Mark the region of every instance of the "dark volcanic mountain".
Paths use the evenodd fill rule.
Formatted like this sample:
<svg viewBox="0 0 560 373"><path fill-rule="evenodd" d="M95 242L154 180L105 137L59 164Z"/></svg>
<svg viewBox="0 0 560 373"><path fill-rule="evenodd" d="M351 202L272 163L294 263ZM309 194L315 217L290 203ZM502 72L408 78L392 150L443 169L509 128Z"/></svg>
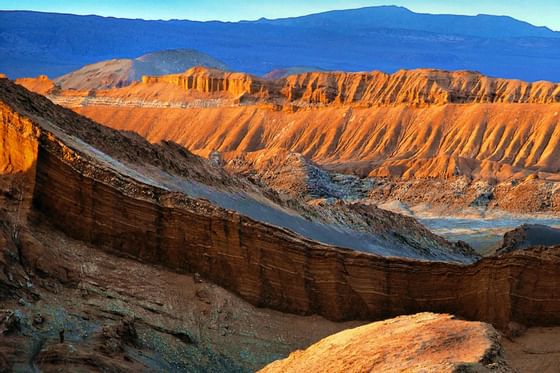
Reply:
<svg viewBox="0 0 560 373"><path fill-rule="evenodd" d="M327 70L380 70L391 72L403 68L407 69L425 67L453 70L477 70L489 75L533 81L543 79L557 81L560 64L560 34L549 29L535 26L511 18L485 15L465 16L417 14L401 7L372 7L353 10L335 11L288 19L236 22L197 22L181 20L152 21L16 11L0 11L0 70L12 77L46 74L53 76L63 75L84 65L115 58L132 58L156 50L182 48L195 49L216 57L234 70L260 74L293 66L314 66Z"/></svg>

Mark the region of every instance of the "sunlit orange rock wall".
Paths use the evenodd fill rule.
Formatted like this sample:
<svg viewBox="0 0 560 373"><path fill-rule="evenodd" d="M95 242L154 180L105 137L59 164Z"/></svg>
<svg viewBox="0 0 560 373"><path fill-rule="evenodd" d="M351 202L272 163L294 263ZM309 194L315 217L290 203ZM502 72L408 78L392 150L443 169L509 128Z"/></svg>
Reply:
<svg viewBox="0 0 560 373"><path fill-rule="evenodd" d="M196 67L183 73L157 77L143 77L142 82L146 84L164 82L180 86L187 90L196 90L207 93L218 92L229 92L234 94L266 92L266 97L284 98L289 102L300 101L312 104L360 104L365 106L378 105L391 105L406 103L419 105L455 103L551 103L560 101L560 85L549 82L539 82L531 83L515 80L492 78L474 72L460 71L455 72L424 69L399 71L393 74L388 74L376 71L355 73L337 72L311 72L294 75L275 80L269 80L242 73L233 73Z"/></svg>
<svg viewBox="0 0 560 373"><path fill-rule="evenodd" d="M253 94L266 90L265 82L246 74L238 73L229 73L201 68L194 68L183 74L178 74L156 77L144 76L141 81L145 84L150 84L163 82L179 86L185 90L194 90L205 93L212 93L225 92L237 96L247 92Z"/></svg>
<svg viewBox="0 0 560 373"><path fill-rule="evenodd" d="M30 204L35 181L35 164L37 157L38 150L37 131L30 121L15 113L8 109L4 104L0 102L0 192L5 192L20 200L20 214L26 214Z"/></svg>
<svg viewBox="0 0 560 373"><path fill-rule="evenodd" d="M303 154L318 163L345 171L374 176L391 176L403 178L446 177L466 175L476 178L495 178L501 180L511 177L523 177L535 173L558 173L560 169L560 104L479 104L463 105L448 105L413 108L405 105L374 108L327 108L303 110L292 113L273 111L252 106L197 109L158 109L109 106L91 106L75 109L80 113L114 128L134 131L154 142L169 140L179 143L195 153L207 155L213 148L227 154L273 149L286 149Z"/></svg>

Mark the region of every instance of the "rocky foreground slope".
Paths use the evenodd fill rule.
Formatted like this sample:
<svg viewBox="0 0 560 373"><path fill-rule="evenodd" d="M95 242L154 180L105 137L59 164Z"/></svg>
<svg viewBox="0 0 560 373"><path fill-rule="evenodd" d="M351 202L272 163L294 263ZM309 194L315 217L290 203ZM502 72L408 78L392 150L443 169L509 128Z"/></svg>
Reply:
<svg viewBox="0 0 560 373"><path fill-rule="evenodd" d="M296 351L287 358L273 363L258 372L263 373L287 373L306 372L313 373L326 372L335 373L386 372L515 372L504 360L499 335L489 324L469 322L454 319L448 315L438 315L425 313L412 316L404 316L343 331L328 337L302 351Z"/></svg>
<svg viewBox="0 0 560 373"><path fill-rule="evenodd" d="M2 176L2 193L0 197L0 263L2 270L0 277L0 372L26 373L31 371L52 372L206 372L253 372L270 362L342 329L356 326L357 322L335 323L318 316L302 317L254 307L227 291L192 274L179 273L150 264L106 253L95 246L71 239L49 224L46 216L32 215L33 223L16 224L19 194L10 197Z"/></svg>
<svg viewBox="0 0 560 373"><path fill-rule="evenodd" d="M24 90L4 79L1 90L4 142L3 170L5 174L18 174L29 179L23 184L30 189L33 209L43 214L59 229L76 239L91 243L107 250L179 271L196 272L205 278L234 292L254 305L300 314L318 314L334 320L368 319L372 320L421 311L449 312L471 319L487 321L504 328L511 321L529 325L556 324L559 320L560 294L558 290L560 252L558 248L529 250L480 260L470 265L425 260L431 253L425 252L422 260L398 259L338 248L220 207L218 203L200 198L205 189L202 185L213 184L223 191L228 188L247 194L237 204L251 203L249 185L240 179L226 177L222 170L169 144L153 146L134 136L123 135L99 126ZM380 244L401 243L401 247L419 250L422 246L410 243L411 236L389 235ZM448 258L468 258L468 252L448 245ZM176 184L187 185L182 189L176 189ZM435 250L431 243L424 248ZM293 215L296 222L303 222Z"/></svg>

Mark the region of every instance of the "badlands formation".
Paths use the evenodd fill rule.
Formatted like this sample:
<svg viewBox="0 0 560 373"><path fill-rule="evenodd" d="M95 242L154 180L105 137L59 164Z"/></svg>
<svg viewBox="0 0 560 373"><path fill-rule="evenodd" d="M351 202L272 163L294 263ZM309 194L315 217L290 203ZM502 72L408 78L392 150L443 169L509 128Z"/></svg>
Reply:
<svg viewBox="0 0 560 373"><path fill-rule="evenodd" d="M560 85L547 82L530 83L487 77L475 72L424 70L400 71L391 75L379 73L308 72L273 80L247 75L197 67L180 74L156 77L144 76L141 81L124 88L108 90L61 90L47 80L23 79L18 82L58 103L115 129L134 131L152 142L169 140L185 147L194 153L206 157L213 151L219 152L227 168L234 171L241 169L273 187L278 178L267 171L269 167L282 168L295 156L303 155L303 162L318 166L330 181L340 173L366 177L368 183L358 197L377 203L398 200L411 206L424 203L445 208L478 207L524 213L535 212L557 212L560 207L560 196L556 187L560 168L558 123L560 108ZM289 193L303 187L282 182L281 190ZM302 171L312 183L316 182L304 164Z"/></svg>
<svg viewBox="0 0 560 373"><path fill-rule="evenodd" d="M6 295L0 357L6 369L51 371L68 364L87 371L100 364L111 371L255 371L297 349L303 349L327 335L371 321L387 320L340 333L264 368L268 371L319 371L317 359L334 370L398 368L421 371L506 371L537 366L541 372L554 371L556 354L542 345L528 347L534 334L554 340L554 329L560 322L560 247L533 241L527 228L504 239L504 251L482 258L463 242L452 243L431 233L413 219L377 208L373 204L395 200L462 208L467 206L529 212L557 212L557 203L559 86L549 82L528 83L489 78L476 73L423 70L383 73L305 73L274 80L195 67L182 74L152 77L119 89L63 90L48 78L0 80L2 200L0 240L4 249L2 286ZM421 312L452 314L468 321L432 314L386 319ZM375 338L380 332L401 338L384 341ZM352 355L352 346L368 349L368 353Z"/></svg>

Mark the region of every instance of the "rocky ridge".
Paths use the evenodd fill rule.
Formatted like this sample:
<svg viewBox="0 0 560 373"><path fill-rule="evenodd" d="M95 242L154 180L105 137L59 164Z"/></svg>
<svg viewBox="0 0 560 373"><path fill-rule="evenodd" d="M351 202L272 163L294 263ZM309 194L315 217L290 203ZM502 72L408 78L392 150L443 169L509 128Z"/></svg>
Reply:
<svg viewBox="0 0 560 373"><path fill-rule="evenodd" d="M89 91L59 91L55 89L46 93L51 100L114 128L134 131L151 141L171 140L204 157L214 150L220 151L226 159L254 157L248 153L268 151L299 153L319 166L333 171L386 179L406 180L463 178L491 183L518 182L530 177L550 181L558 180L559 163L556 154L560 148L556 131L560 109L557 84L547 82L530 83L485 77L477 73L424 70L403 71L390 75L379 73L339 73L327 72L299 74L276 80L268 80L240 73L229 73L201 68L194 68L182 74L144 78L144 82L120 89ZM45 94L44 87L36 87L32 80L18 80L23 85Z"/></svg>
<svg viewBox="0 0 560 373"><path fill-rule="evenodd" d="M495 251L498 255L503 254L517 250L522 250L537 246L550 247L560 245L560 229L550 227L538 224L524 224L513 230L508 232L504 235L502 245Z"/></svg>
<svg viewBox="0 0 560 373"><path fill-rule="evenodd" d="M152 146L133 136L126 136L99 126L22 89L2 79L3 126L7 139L17 144L6 149L17 149L29 143L29 155L21 168L30 181L24 184L34 189L29 199L33 209L49 217L55 226L73 238L88 242L112 253L129 256L150 264L157 264L182 272L197 272L204 278L228 289L255 305L303 315L316 314L335 320L369 319L377 320L406 313L429 311L454 313L470 319L488 321L499 327L506 327L511 320L527 325L557 324L560 301L557 284L560 253L558 248L525 250L497 257L484 258L470 265L386 257L342 249L307 239L288 230L265 224L232 211L217 207L213 203L175 191L163 189L150 166L170 171L175 168L176 177L187 170L196 179L198 158ZM10 175L17 171L10 155L5 158ZM100 150L104 146L117 150L112 159ZM228 179L221 181L219 168L213 182L226 187ZM148 167L133 170L134 161L140 159ZM179 165L178 160L194 157L192 162ZM396 239L408 243L409 237L396 235ZM537 276L546 276L547 281L533 281Z"/></svg>
<svg viewBox="0 0 560 373"><path fill-rule="evenodd" d="M32 210L28 220L18 220L18 210L21 206L19 188L20 184L2 174L0 178L0 301L2 305L0 324L0 371L20 373L39 370L43 372L69 371L96 372L102 369L112 372L252 372L297 348L302 348L325 336L358 323L334 323L317 316L302 317L254 307L221 288L203 280L199 275L178 273L160 267L107 253L95 246L71 239L49 223L49 217Z"/></svg>
<svg viewBox="0 0 560 373"><path fill-rule="evenodd" d="M560 85L548 82L529 83L513 80L491 78L475 72L465 71L454 72L428 69L402 70L393 74L388 74L376 71L361 73L331 72L308 72L297 74L274 80L268 80L242 73L233 73L196 67L183 73L158 77L143 77L142 82L146 84L161 82L177 85L186 90L194 90L205 93L217 93L226 92L239 98L245 95L268 100L276 104L301 106L312 105L328 106L333 105L386 106L391 105L408 104L420 106L459 103L555 103L560 101Z"/></svg>

